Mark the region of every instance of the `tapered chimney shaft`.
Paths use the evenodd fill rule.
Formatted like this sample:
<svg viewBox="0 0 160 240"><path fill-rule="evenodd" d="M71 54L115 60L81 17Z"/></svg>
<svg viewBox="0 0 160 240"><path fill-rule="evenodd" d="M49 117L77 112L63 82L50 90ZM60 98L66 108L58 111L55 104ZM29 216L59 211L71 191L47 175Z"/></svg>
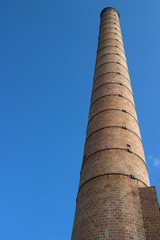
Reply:
<svg viewBox="0 0 160 240"><path fill-rule="evenodd" d="M99 32L98 45L94 77L88 123L84 151L83 161L81 170L79 187L72 236L72 240L87 240L110 239L146 239L141 201L139 189L146 188L150 186L143 148L136 111L127 63L124 48L119 20L119 12L114 8L110 7L104 9L101 14L101 20Z"/></svg>

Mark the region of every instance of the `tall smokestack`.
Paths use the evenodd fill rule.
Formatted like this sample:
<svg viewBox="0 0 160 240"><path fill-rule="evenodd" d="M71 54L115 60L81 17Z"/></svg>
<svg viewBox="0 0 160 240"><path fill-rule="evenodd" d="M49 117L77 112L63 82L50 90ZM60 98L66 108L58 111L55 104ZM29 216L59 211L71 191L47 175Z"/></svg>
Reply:
<svg viewBox="0 0 160 240"><path fill-rule="evenodd" d="M81 170L79 187L72 235L72 240L87 240L110 239L149 239L148 236L154 237L154 229L158 230L155 237L160 236L160 217L155 188L150 186L143 148L131 85L119 21L119 13L114 7L107 7L101 13L101 19L98 42L98 46L95 69L88 123L84 152L83 161ZM158 218L156 226L153 220L155 216Z"/></svg>

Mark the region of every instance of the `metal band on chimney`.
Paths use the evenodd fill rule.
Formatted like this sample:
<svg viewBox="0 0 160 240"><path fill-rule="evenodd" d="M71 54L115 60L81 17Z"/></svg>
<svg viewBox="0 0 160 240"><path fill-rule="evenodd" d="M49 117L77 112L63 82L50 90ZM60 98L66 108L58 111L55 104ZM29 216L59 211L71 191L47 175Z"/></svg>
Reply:
<svg viewBox="0 0 160 240"><path fill-rule="evenodd" d="M134 180L141 181L139 182L143 183L147 188L148 186L145 182L131 174L119 173L103 173L105 174L101 174L91 178L84 182L84 183L79 187L78 194L79 192L85 184L97 178L107 176L114 175L125 176L130 178Z"/></svg>
<svg viewBox="0 0 160 240"><path fill-rule="evenodd" d="M100 88L106 85L112 84L116 84L126 88L130 93L133 97L133 93L132 92L127 86L120 82L107 82L103 84L102 84L95 88L92 92L92 97L94 93Z"/></svg>
<svg viewBox="0 0 160 240"><path fill-rule="evenodd" d="M105 109L101 111L98 112L91 117L88 121L88 124L91 120L92 119L97 115L103 112L108 111L121 111L125 113L130 115L134 120L135 118L135 120L137 123L138 125L138 120L130 113L123 109L117 109L111 108L113 109Z"/></svg>
<svg viewBox="0 0 160 240"><path fill-rule="evenodd" d="M110 17L106 16L108 17L103 16L103 17L101 20L102 25L104 23L102 22L108 19L111 20L113 19L119 23L119 20L118 19L111 16Z"/></svg>
<svg viewBox="0 0 160 240"><path fill-rule="evenodd" d="M98 62L100 58L102 58L107 55L114 54L112 55L117 55L123 59L126 63L127 65L126 59L124 57L117 53L109 52L111 53L106 53L102 55L97 58L96 59L96 65L97 63Z"/></svg>
<svg viewBox="0 0 160 240"><path fill-rule="evenodd" d="M139 135L132 130L126 127L120 126L107 126L100 128L89 134L86 138L85 144L90 137L91 136L97 132L104 129L111 128L123 128L121 129L127 130L131 132L137 136L141 142L142 144L142 141Z"/></svg>
<svg viewBox="0 0 160 240"><path fill-rule="evenodd" d="M137 156L138 158L142 160L142 161L146 166L146 163L144 159L139 155L131 150L130 149L120 148L114 147L116 148L106 148L100 149L94 152L88 156L83 160L83 162L82 167L84 163L92 156L97 153L104 151L115 150L119 150L126 151Z"/></svg>
<svg viewBox="0 0 160 240"><path fill-rule="evenodd" d="M103 98L112 96L116 96L121 97L125 99L130 102L133 106L135 109L135 106L133 102L127 98L125 97L120 94L106 94L108 95L104 95L98 98L92 102L90 108L94 105L94 103Z"/></svg>
<svg viewBox="0 0 160 240"><path fill-rule="evenodd" d="M130 79L126 77L126 76L119 72L115 72L111 71L113 72L108 71L104 73L95 78L93 84L101 77L107 74L113 73L118 74L122 76L127 80L128 80L129 84L130 83Z"/></svg>

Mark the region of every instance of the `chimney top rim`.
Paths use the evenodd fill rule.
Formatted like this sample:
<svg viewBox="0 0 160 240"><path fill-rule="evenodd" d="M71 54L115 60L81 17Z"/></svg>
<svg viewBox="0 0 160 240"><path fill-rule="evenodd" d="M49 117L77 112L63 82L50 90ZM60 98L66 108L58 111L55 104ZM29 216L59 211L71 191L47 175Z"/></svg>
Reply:
<svg viewBox="0 0 160 240"><path fill-rule="evenodd" d="M120 17L120 15L117 9L113 7L107 7L105 8L101 11L100 18L104 12L107 11L113 10L114 11L118 14L118 17Z"/></svg>

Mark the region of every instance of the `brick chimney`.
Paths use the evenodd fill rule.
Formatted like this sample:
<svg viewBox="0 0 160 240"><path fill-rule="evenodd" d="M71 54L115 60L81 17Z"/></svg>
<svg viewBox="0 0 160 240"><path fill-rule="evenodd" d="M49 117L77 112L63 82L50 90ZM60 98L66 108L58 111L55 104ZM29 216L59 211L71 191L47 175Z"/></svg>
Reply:
<svg viewBox="0 0 160 240"><path fill-rule="evenodd" d="M106 7L101 13L101 20L99 33L97 54L89 115L80 179L72 236L72 240L76 240L137 239L160 239L160 216L157 198L155 188L150 186L145 158L143 148L136 111L132 90L120 27L118 11L112 7Z"/></svg>

